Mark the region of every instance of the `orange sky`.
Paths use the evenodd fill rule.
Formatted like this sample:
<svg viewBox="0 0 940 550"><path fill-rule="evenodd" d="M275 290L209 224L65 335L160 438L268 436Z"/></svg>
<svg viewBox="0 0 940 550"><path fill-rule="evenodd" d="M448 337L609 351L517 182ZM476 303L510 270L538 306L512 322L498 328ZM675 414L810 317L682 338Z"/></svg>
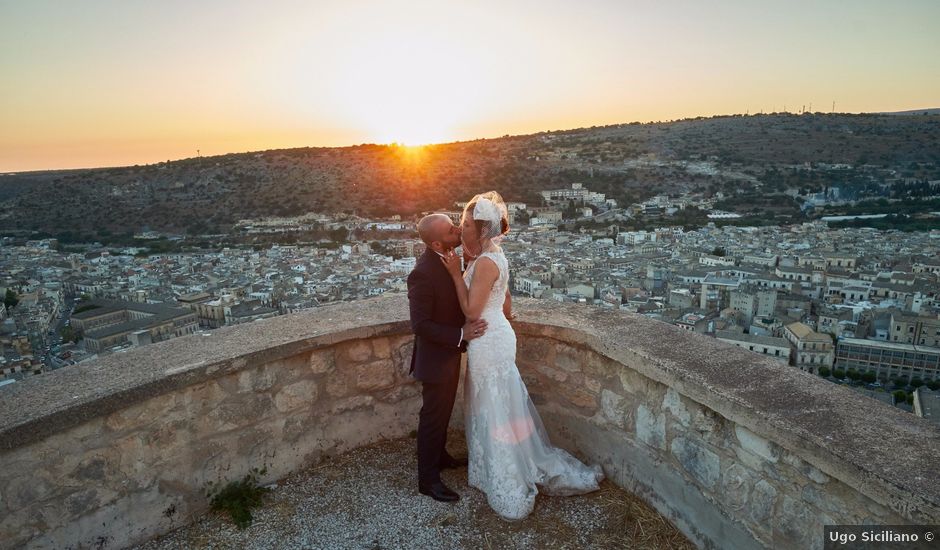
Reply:
<svg viewBox="0 0 940 550"><path fill-rule="evenodd" d="M368 142L420 143L469 139L632 121L666 120L691 116L781 110L798 111L803 105L824 111L863 112L940 107L940 32L940 1L769 2L641 2L593 0L589 2L481 0L471 2L295 1L73 1L0 1L0 172L56 168L141 164L193 156L300 146L337 146Z"/></svg>

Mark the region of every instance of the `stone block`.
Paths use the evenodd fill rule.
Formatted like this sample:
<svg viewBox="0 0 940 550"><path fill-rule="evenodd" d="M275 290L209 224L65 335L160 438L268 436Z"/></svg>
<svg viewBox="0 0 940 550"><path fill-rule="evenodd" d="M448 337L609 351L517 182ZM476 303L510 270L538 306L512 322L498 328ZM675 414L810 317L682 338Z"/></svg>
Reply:
<svg viewBox="0 0 940 550"><path fill-rule="evenodd" d="M546 364L550 365L554 364L555 356L555 346L550 339L533 337L534 338L522 338L517 341L517 357L524 357L533 364Z"/></svg>
<svg viewBox="0 0 940 550"><path fill-rule="evenodd" d="M652 447L662 450L666 450L665 423L665 415L652 411L644 405L638 405L636 413L636 430L637 438L644 443Z"/></svg>
<svg viewBox="0 0 940 550"><path fill-rule="evenodd" d="M164 448L150 449L145 446L144 439L146 432L137 432L115 441L113 447L116 451L118 458L118 468L122 474L134 479L140 479L141 474L146 473L148 478L152 475L151 464L158 458L167 454L170 450ZM178 439L185 439L183 436Z"/></svg>
<svg viewBox="0 0 940 550"><path fill-rule="evenodd" d="M700 444L684 437L675 437L671 444L671 451L684 469L705 488L710 489L714 488L719 478L720 468L720 459L718 455Z"/></svg>
<svg viewBox="0 0 940 550"><path fill-rule="evenodd" d="M303 436L308 434L315 430L320 419L317 414L310 412L300 412L292 415L285 420L282 430L284 440L289 443L294 443L300 440Z"/></svg>
<svg viewBox="0 0 940 550"><path fill-rule="evenodd" d="M177 399L178 406L192 417L198 417L204 415L225 399L227 392L218 384L213 381L208 381L197 385L186 388Z"/></svg>
<svg viewBox="0 0 940 550"><path fill-rule="evenodd" d="M782 498L782 503L777 513L771 516L774 527L773 546L781 548L794 548L817 549L823 548L823 525L817 516L817 512L803 502L784 494Z"/></svg>
<svg viewBox="0 0 940 550"><path fill-rule="evenodd" d="M372 356L372 347L369 341L361 340L358 340L341 345L340 349L340 356L352 363L361 363L369 360Z"/></svg>
<svg viewBox="0 0 940 550"><path fill-rule="evenodd" d="M114 465L109 463L102 455L96 454L90 454L84 459L83 459L75 470L71 472L70 477L82 484L87 484L90 482L100 482L104 481L106 477L113 475L115 470Z"/></svg>
<svg viewBox="0 0 940 550"><path fill-rule="evenodd" d="M136 425L141 421L141 417L145 409L144 403L116 411L108 415L105 419L105 427L109 430L113 432L123 431ZM167 399L162 396L152 400L171 401L172 403L172 398Z"/></svg>
<svg viewBox="0 0 940 550"><path fill-rule="evenodd" d="M576 407L582 409L597 410L597 395L589 392L585 389L571 384L559 384L556 388L557 393L565 400Z"/></svg>
<svg viewBox="0 0 940 550"><path fill-rule="evenodd" d="M326 383L326 393L332 397L343 397L352 393L353 389L345 373L337 370L329 374Z"/></svg>
<svg viewBox="0 0 940 550"><path fill-rule="evenodd" d="M568 373L551 367L547 365L541 364L535 365L535 370L543 374L549 378L558 382L565 382L568 378Z"/></svg>
<svg viewBox="0 0 940 550"><path fill-rule="evenodd" d="M669 411L676 420L683 426L688 427L691 422L691 415L683 403L681 398L677 391L672 388L668 388L662 403L663 410Z"/></svg>
<svg viewBox="0 0 940 550"><path fill-rule="evenodd" d="M247 469L251 467L262 467L266 465L264 461L272 456L271 450L276 446L276 441L280 441L280 424L246 430L238 434L234 445L236 450L232 457L233 462L240 460L246 462Z"/></svg>
<svg viewBox="0 0 940 550"><path fill-rule="evenodd" d="M774 463L778 462L778 455L775 444L761 437L740 425L735 425L735 433L740 444L743 449L755 454L768 461Z"/></svg>
<svg viewBox="0 0 940 550"><path fill-rule="evenodd" d="M275 406L279 412L284 412L291 411L305 406L309 406L313 404L317 397L318 388L316 383L312 380L302 380L285 386L274 396Z"/></svg>
<svg viewBox="0 0 940 550"><path fill-rule="evenodd" d="M583 381L584 385L590 392L595 393L600 393L601 389L603 385L600 381L594 378L589 377L585 377Z"/></svg>
<svg viewBox="0 0 940 550"><path fill-rule="evenodd" d="M748 507L748 514L753 522L764 525L773 515L777 494L776 488L766 480L760 480L754 486L751 492L750 503Z"/></svg>
<svg viewBox="0 0 940 550"><path fill-rule="evenodd" d="M588 373L599 380L610 377L616 377L618 372L626 367L595 352L587 351L581 355L581 367L583 372Z"/></svg>
<svg viewBox="0 0 940 550"><path fill-rule="evenodd" d="M556 354L554 360L554 366L568 372L581 372L582 351L571 347L563 342L556 345Z"/></svg>
<svg viewBox="0 0 940 550"><path fill-rule="evenodd" d="M165 422L152 426L150 429L139 432L145 446L156 449L174 449L178 446L181 434L189 427L186 422L172 422L167 418ZM126 451L134 450L136 437L123 439L124 446Z"/></svg>
<svg viewBox="0 0 940 550"><path fill-rule="evenodd" d="M814 482L820 484L824 484L829 482L831 478L823 472L812 465L786 450L782 450L780 454L783 462L791 466Z"/></svg>
<svg viewBox="0 0 940 550"><path fill-rule="evenodd" d="M815 484L807 484L802 491L802 500L823 511L838 514L848 512L851 508L848 504L837 492L838 484L823 488Z"/></svg>
<svg viewBox="0 0 940 550"><path fill-rule="evenodd" d="M335 354L333 349L325 349L312 352L309 359L309 366L312 372L316 374L322 374L332 372L335 367Z"/></svg>
<svg viewBox="0 0 940 550"><path fill-rule="evenodd" d="M376 358L387 359L391 357L391 346L388 338L376 338L372 340L373 353Z"/></svg>
<svg viewBox="0 0 940 550"><path fill-rule="evenodd" d="M331 414L337 414L348 411L365 408L372 406L375 400L372 396L366 396L360 395L343 399L336 402L330 410Z"/></svg>
<svg viewBox="0 0 940 550"><path fill-rule="evenodd" d="M5 485L1 493L7 509L16 511L27 507L34 503L43 501L51 497L57 492L58 488L51 483L43 476L21 476L12 478Z"/></svg>
<svg viewBox="0 0 940 550"><path fill-rule="evenodd" d="M400 380L413 380L410 372L411 368L411 363L414 346L414 341L412 337L405 339L397 339L394 348L392 360L393 360L397 378Z"/></svg>
<svg viewBox="0 0 940 550"><path fill-rule="evenodd" d="M356 365L356 387L362 390L370 391L392 387L395 383L395 371L391 360L387 359L383 359L364 364Z"/></svg>
<svg viewBox="0 0 940 550"><path fill-rule="evenodd" d="M263 369L275 373L278 384L289 384L300 379L306 378L309 374L310 356L306 353L300 353L271 362L263 366Z"/></svg>
<svg viewBox="0 0 940 550"><path fill-rule="evenodd" d="M633 425L633 409L622 396L605 389L601 391L601 411L604 418L615 427L632 431Z"/></svg>
<svg viewBox="0 0 940 550"><path fill-rule="evenodd" d="M623 366L617 373L623 388L625 392L641 396L646 396L649 392L649 381L646 377L627 367Z"/></svg>
<svg viewBox="0 0 940 550"><path fill-rule="evenodd" d="M421 395L421 388L419 384L415 383L408 383L404 384L400 384L384 392L378 396L378 399L384 402L391 403L396 403L400 401L417 397Z"/></svg>
<svg viewBox="0 0 940 550"><path fill-rule="evenodd" d="M218 433L250 425L277 414L272 395L265 393L247 393L245 394L238 394L219 401L206 411L201 411L193 417L192 425L197 433Z"/></svg>
<svg viewBox="0 0 940 550"><path fill-rule="evenodd" d="M86 488L70 495L65 500L65 507L69 517L75 519L94 511L98 509L102 504L96 488Z"/></svg>
<svg viewBox="0 0 940 550"><path fill-rule="evenodd" d="M737 463L732 462L723 470L721 478L721 494L724 504L733 510L738 511L745 509L748 503L748 498L752 487L757 477L754 472Z"/></svg>
<svg viewBox="0 0 940 550"><path fill-rule="evenodd" d="M277 383L277 375L275 371L267 365L256 368L244 370L238 373L238 387L237 391L241 393L252 392L262 392L270 389Z"/></svg>
<svg viewBox="0 0 940 550"><path fill-rule="evenodd" d="M698 407L692 415L691 428L694 432L698 434L702 440L717 448L725 448L730 446L728 441L730 434L727 428L728 423L726 419L714 411L704 407Z"/></svg>

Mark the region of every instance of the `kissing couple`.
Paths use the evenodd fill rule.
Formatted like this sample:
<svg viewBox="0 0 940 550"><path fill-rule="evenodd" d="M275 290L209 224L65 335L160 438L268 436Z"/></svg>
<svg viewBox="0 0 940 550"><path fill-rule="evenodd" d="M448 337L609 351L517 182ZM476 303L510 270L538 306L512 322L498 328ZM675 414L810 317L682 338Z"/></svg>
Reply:
<svg viewBox="0 0 940 550"><path fill-rule="evenodd" d="M604 476L599 466L587 466L562 449L552 446L516 365L516 335L510 323L509 264L499 244L509 229L507 207L499 194L494 191L476 195L464 208L459 228L445 214L431 214L418 221L418 233L427 248L408 277L410 318L415 337L411 374L422 383L422 404L417 435L419 492L440 501L455 502L460 496L441 482L441 469L468 466L468 484L484 492L491 508L504 519L519 520L530 514L539 491L549 495L575 495L597 490ZM455 459L446 452L446 438L460 373L461 355L465 351L469 354L464 386L464 413L468 460ZM461 273L461 259L453 249L462 244L468 267Z"/></svg>

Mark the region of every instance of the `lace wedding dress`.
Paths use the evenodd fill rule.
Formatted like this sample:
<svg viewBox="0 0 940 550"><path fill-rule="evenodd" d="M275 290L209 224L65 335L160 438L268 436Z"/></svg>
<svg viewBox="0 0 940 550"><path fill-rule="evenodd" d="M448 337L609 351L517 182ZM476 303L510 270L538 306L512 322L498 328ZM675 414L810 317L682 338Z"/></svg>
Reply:
<svg viewBox="0 0 940 550"><path fill-rule="evenodd" d="M502 312L509 276L507 259L501 251L484 253L468 268L463 281L469 286L475 266L485 257L495 262L500 272L482 313L488 324L485 335L469 342L467 375L465 381L465 411L466 433L469 453L468 480L470 485L484 492L492 509L502 517L514 520L526 517L533 509L536 495L540 489L547 495L575 495L597 490L604 475L599 466L587 466L562 449L551 446L544 427L515 364L516 335Z"/></svg>

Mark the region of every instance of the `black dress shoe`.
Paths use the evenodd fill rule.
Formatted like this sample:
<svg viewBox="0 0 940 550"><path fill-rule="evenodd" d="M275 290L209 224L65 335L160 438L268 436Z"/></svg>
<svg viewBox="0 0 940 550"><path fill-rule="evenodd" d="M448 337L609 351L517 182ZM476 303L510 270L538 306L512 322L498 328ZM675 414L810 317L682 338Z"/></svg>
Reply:
<svg viewBox="0 0 940 550"><path fill-rule="evenodd" d="M468 458L459 458L447 457L438 465L442 469L450 469L466 467L468 466Z"/></svg>
<svg viewBox="0 0 940 550"><path fill-rule="evenodd" d="M435 500L443 502L455 502L459 500L459 495L447 487L441 482L437 482L435 483L426 485L424 484L419 484L419 493L429 496Z"/></svg>

